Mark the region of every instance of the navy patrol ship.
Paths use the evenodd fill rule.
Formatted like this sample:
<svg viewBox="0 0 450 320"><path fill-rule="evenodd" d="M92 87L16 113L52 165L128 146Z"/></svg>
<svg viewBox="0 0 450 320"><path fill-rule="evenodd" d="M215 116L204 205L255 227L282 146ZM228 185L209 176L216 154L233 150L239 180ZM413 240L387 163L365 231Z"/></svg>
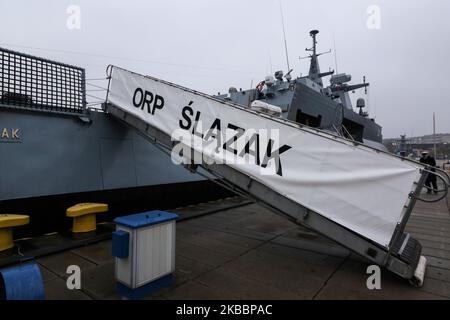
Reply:
<svg viewBox="0 0 450 320"><path fill-rule="evenodd" d="M351 75L343 73L335 75L333 70L321 73L318 58L322 53L317 53L317 38L318 30L312 30L310 34L313 43L311 48L306 49L310 54L309 75L292 79L292 68L284 76L283 71L277 71L274 76L268 76L254 88L247 90L241 90L231 87L228 94L217 95L221 99L231 101L250 108L259 105L266 104L279 107L280 116L304 125L334 132L347 138L352 139L381 150L386 150L382 143L382 128L371 118L365 110L365 100L361 98L357 99L356 106L359 111L355 113L349 93L363 88L367 91L369 84L365 82L360 84L348 84L351 80ZM324 87L322 78L330 76L330 86Z"/></svg>
<svg viewBox="0 0 450 320"><path fill-rule="evenodd" d="M64 210L79 202L104 202L109 204L113 215L158 208L170 208L226 196L229 192L204 178L192 174L183 168L172 163L170 157L148 142L133 129L126 126L100 110L89 107L86 101L86 76L83 68L0 48L0 213L29 213L34 220L33 225L42 231L52 231L59 226L59 220L69 226L70 220L65 219ZM268 77L253 89L241 91L231 88L229 94L218 97L250 107L258 102L277 107L279 115L302 124L339 133L352 139L377 147L382 147L381 127L364 112L364 100L357 100L358 113L353 111L349 92L361 88L367 88L368 83L349 85L350 75L331 72L321 73L319 68L316 37L318 31L312 31L311 65L308 76L292 79L291 70L285 75L280 71ZM331 84L324 88L322 79L326 76L331 76Z"/></svg>

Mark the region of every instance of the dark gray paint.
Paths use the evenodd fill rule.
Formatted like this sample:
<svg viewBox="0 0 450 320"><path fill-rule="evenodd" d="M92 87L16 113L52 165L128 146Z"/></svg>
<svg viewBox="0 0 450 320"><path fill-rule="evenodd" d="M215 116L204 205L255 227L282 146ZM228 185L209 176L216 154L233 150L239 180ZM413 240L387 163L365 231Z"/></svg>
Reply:
<svg viewBox="0 0 450 320"><path fill-rule="evenodd" d="M30 111L22 111L0 108L0 128L20 128L22 141L17 143L0 142L0 200L94 191L175 183L202 180L202 178L189 172L182 167L172 164L170 157L149 143L134 130L117 121L104 113L90 112L91 123L85 123L75 116L66 116Z"/></svg>
<svg viewBox="0 0 450 320"><path fill-rule="evenodd" d="M286 85L286 82L281 83L277 83L268 91L273 95L262 98L258 96L257 90L253 89L234 92L227 95L216 96L221 99L230 101L250 108L250 103L257 99L282 108L282 117L296 122L297 111L300 110L304 113L316 117L320 115L322 119L320 128L322 129L334 131L333 124L337 127L341 126L342 115L339 115L339 109L338 104L327 97L313 90L299 81L293 80L294 88L280 90L276 88ZM343 108L344 117L364 127L363 139L375 142L381 145L382 139L382 128L371 119L363 117L351 110Z"/></svg>

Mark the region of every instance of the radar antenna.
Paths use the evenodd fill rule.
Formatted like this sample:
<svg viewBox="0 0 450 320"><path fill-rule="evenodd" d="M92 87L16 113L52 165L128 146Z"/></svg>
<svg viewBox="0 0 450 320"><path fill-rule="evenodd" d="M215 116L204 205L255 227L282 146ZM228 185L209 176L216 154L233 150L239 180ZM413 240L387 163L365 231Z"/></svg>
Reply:
<svg viewBox="0 0 450 320"><path fill-rule="evenodd" d="M366 76L363 76L363 82L365 91L365 95L369 94L368 93L367 87L366 84Z"/></svg>
<svg viewBox="0 0 450 320"><path fill-rule="evenodd" d="M338 69L338 61L337 57L336 42L335 35L333 35L334 49L334 55L335 63L336 73L339 74Z"/></svg>
<svg viewBox="0 0 450 320"><path fill-rule="evenodd" d="M281 0L279 0L279 5L280 9L282 26L284 43L285 48L285 52L287 65L287 70L290 70L290 66L288 54L288 48L287 43L285 30L284 17L282 7Z"/></svg>
<svg viewBox="0 0 450 320"><path fill-rule="evenodd" d="M334 71L324 72L326 73L321 73L320 70L318 59L319 56L324 54L331 53L331 48L328 52L317 53L317 44L316 37L319 32L318 30L312 30L309 35L312 37L313 47L304 49L307 51L312 52L308 57L300 57L300 59L309 59L311 60L309 73L308 78L314 81L319 85L323 87L322 77L334 74Z"/></svg>

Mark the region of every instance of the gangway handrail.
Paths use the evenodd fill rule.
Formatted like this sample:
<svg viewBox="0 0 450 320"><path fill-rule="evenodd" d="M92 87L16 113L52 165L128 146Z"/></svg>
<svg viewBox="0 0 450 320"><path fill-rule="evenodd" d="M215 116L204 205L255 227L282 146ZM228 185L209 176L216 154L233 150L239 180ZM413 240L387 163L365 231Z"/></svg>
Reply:
<svg viewBox="0 0 450 320"><path fill-rule="evenodd" d="M433 175L440 179L443 183L444 185L444 189L440 190L434 190L436 194L437 193L443 193L442 195L437 198L428 199L424 198L419 197L421 196L416 196L416 199L422 202L431 203L439 202L440 201L444 199L448 196L449 190L448 175L444 172L441 170L444 174L444 175L439 174L435 172L430 169L425 168L424 171L429 175ZM435 168L433 167L433 169L437 169Z"/></svg>
<svg viewBox="0 0 450 320"><path fill-rule="evenodd" d="M433 167L434 170L435 168L435 170L440 172L444 174L443 175L446 177L447 183L446 181L447 186L450 186L450 174L446 171L436 166L437 167Z"/></svg>

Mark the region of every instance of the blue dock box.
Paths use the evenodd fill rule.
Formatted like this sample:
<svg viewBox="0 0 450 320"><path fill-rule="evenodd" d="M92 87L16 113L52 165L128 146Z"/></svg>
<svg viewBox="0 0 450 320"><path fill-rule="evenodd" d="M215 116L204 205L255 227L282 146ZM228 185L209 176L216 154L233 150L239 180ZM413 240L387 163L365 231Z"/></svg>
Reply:
<svg viewBox="0 0 450 320"><path fill-rule="evenodd" d="M178 216L172 213L161 211L151 211L115 218L116 229L112 237L112 254L116 259L115 274L119 293L126 297L134 299L140 298L165 286L170 285L173 272L175 268L175 234L176 232L175 223Z"/></svg>

